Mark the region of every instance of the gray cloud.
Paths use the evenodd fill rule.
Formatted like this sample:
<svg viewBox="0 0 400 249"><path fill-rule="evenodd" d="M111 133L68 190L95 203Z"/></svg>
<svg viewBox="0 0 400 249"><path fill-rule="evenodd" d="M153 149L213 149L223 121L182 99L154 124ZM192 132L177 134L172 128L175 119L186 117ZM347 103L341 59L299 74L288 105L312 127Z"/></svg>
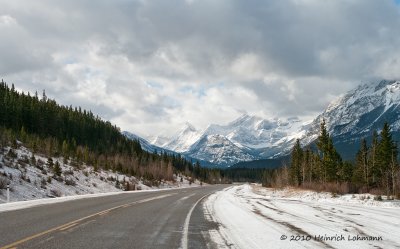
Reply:
<svg viewBox="0 0 400 249"><path fill-rule="evenodd" d="M308 118L323 110L331 100L363 81L373 78L400 78L400 29L400 7L390 0L378 1L373 0L335 1L300 0L280 1L200 0L142 1L138 0L96 1L12 1L0 0L0 32L2 36L0 44L0 74L6 81L16 83L18 88L25 91L46 90L49 96L57 99L63 104L81 105L129 130L143 134L158 131L173 132L178 125L188 120L203 128L210 122L227 122L244 112L265 117L284 116L298 116Z"/></svg>

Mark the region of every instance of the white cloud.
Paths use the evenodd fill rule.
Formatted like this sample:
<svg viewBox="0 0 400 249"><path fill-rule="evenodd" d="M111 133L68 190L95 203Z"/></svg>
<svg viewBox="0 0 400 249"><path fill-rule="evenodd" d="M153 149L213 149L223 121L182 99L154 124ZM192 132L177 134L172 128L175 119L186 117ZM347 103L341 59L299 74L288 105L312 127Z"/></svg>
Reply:
<svg viewBox="0 0 400 249"><path fill-rule="evenodd" d="M144 134L159 131L173 133L184 121L190 121L201 129L210 123L227 123L244 112L265 117L282 116L297 116L308 118L323 110L333 98L369 78L399 78L400 16L399 7L391 0L320 1L308 0L276 1L242 1L238 0L170 1L99 1L94 4L90 1L12 1L0 0L0 31L2 38L0 45L0 73L6 81L15 83L19 89L32 91L45 89L49 96L66 105L82 106L128 130Z"/></svg>

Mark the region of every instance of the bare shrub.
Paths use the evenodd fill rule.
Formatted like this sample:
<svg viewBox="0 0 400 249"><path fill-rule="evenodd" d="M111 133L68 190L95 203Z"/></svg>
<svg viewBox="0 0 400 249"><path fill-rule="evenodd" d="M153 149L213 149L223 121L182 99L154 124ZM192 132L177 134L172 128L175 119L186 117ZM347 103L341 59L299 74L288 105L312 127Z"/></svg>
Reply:
<svg viewBox="0 0 400 249"><path fill-rule="evenodd" d="M11 149L10 149L7 154L8 157L16 159L14 158L17 158L17 154Z"/></svg>
<svg viewBox="0 0 400 249"><path fill-rule="evenodd" d="M125 189L123 190L128 191L134 191L135 189L135 184L128 181L128 182L125 183Z"/></svg>
<svg viewBox="0 0 400 249"><path fill-rule="evenodd" d="M38 162L35 166L37 167L35 168L39 168L37 169L44 171L42 170L46 170L44 168L44 164L39 164Z"/></svg>
<svg viewBox="0 0 400 249"><path fill-rule="evenodd" d="M53 179L57 180L59 182L63 182L64 179L60 176L54 175L53 174Z"/></svg>
<svg viewBox="0 0 400 249"><path fill-rule="evenodd" d="M20 176L20 179L24 180L25 182L27 178L27 177L25 172L22 172Z"/></svg>
<svg viewBox="0 0 400 249"><path fill-rule="evenodd" d="M60 190L56 189L51 189L50 191L50 195L54 196L55 197L61 197L62 196L62 192Z"/></svg>
<svg viewBox="0 0 400 249"><path fill-rule="evenodd" d="M22 155L24 156L20 156L22 157L18 159L18 162L20 165L25 167L28 163L29 165L29 159L27 155Z"/></svg>
<svg viewBox="0 0 400 249"><path fill-rule="evenodd" d="M46 189L47 182L45 178L42 178L41 181L41 188Z"/></svg>
<svg viewBox="0 0 400 249"><path fill-rule="evenodd" d="M7 188L7 184L9 184L9 181L6 177L0 176L0 189L5 189Z"/></svg>
<svg viewBox="0 0 400 249"><path fill-rule="evenodd" d="M304 183L302 186L302 188L315 191L318 192L328 192L336 194L334 195L341 194L347 194L352 192L350 184L346 183Z"/></svg>
<svg viewBox="0 0 400 249"><path fill-rule="evenodd" d="M74 171L70 169L71 170L68 170L64 171L64 175L67 176L68 175L72 175L73 176L74 175Z"/></svg>
<svg viewBox="0 0 400 249"><path fill-rule="evenodd" d="M42 167L46 164L45 163L43 160L39 159L38 159L36 163L36 164L39 169L44 168Z"/></svg>
<svg viewBox="0 0 400 249"><path fill-rule="evenodd" d="M371 194L376 195L384 195L385 193L386 192L381 189L375 188L373 189L371 189L370 192Z"/></svg>
<svg viewBox="0 0 400 249"><path fill-rule="evenodd" d="M72 179L69 179L69 178L65 180L65 184L69 186L76 186L76 182Z"/></svg>

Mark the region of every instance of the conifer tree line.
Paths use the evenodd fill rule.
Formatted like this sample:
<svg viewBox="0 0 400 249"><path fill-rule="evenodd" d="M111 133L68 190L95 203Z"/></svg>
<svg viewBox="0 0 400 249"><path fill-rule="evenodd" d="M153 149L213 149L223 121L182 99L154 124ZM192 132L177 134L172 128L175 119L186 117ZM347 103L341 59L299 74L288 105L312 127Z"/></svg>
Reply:
<svg viewBox="0 0 400 249"><path fill-rule="evenodd" d="M44 91L40 99L36 92L34 96L16 91L14 85L10 87L2 80L0 84L0 148L7 146L17 147L17 140L36 153L41 153L49 157L63 156L66 161L70 160L77 167L81 167L85 163L97 169L115 170L122 173L146 179L153 182L158 182L162 180L173 180L173 174L183 174L207 182L211 181L216 182L220 179L220 171L201 168L199 162L195 165L190 161L179 155L163 153L150 153L141 149L140 141L127 139L115 125L96 116L90 111L83 110L79 107L65 106L58 105L55 100L48 99Z"/></svg>
<svg viewBox="0 0 400 249"><path fill-rule="evenodd" d="M343 161L341 157L334 147L332 139L327 130L325 120L323 120L320 126L320 132L316 142L316 149L312 150L308 147L302 148L299 140L296 141L291 153L290 167L284 167L278 170L264 172L264 185L273 186L284 186L288 185L344 193L354 192L355 193L365 193L369 192L373 193L399 197L400 185L400 170L398 162L398 149L397 144L392 138L389 124L385 123L380 133L374 131L372 137L372 141L369 146L366 139L361 139L360 148L355 157L354 162Z"/></svg>

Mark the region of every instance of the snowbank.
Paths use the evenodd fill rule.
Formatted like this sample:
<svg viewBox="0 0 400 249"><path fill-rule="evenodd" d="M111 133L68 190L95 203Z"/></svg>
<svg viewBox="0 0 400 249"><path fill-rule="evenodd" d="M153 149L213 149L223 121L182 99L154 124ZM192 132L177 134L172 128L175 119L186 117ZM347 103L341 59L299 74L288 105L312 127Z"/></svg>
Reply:
<svg viewBox="0 0 400 249"><path fill-rule="evenodd" d="M204 208L208 219L219 224L217 229L210 231L210 235L216 242L219 248L367 248L400 248L400 238L397 233L400 225L400 208L397 201L379 204L370 200L365 202L364 199L347 195L336 198L327 193L317 193L310 191L297 191L289 189L280 190L266 189L256 186L248 185L235 186L213 194L204 202Z"/></svg>
<svg viewBox="0 0 400 249"><path fill-rule="evenodd" d="M252 185L253 191L257 194L264 196L267 198L285 198L295 200L309 201L311 202L328 203L340 205L362 205L367 206L390 207L400 207L400 200L386 200L385 198L381 201L376 200L376 196L371 194L356 194L334 195L328 192L317 192L309 190L304 190L292 188L276 189L268 188L264 188L259 185Z"/></svg>

